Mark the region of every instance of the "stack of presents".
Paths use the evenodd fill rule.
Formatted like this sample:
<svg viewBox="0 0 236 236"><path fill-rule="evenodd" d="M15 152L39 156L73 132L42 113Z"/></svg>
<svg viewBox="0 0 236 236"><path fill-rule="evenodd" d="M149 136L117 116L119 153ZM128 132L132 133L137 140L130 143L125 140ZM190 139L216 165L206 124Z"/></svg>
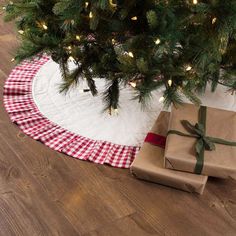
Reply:
<svg viewBox="0 0 236 236"><path fill-rule="evenodd" d="M217 109L203 106L199 107L189 104L185 104L177 108L172 106L171 112L161 112L154 125L147 135L138 155L137 156L131 166L131 173L138 178L190 192L194 192L202 194L207 182L208 176L220 178L236 179L236 112Z"/></svg>

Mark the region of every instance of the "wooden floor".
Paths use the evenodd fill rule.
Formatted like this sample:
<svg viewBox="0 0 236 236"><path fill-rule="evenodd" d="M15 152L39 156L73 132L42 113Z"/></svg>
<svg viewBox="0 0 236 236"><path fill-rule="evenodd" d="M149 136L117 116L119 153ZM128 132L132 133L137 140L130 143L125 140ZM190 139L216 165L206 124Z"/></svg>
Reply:
<svg viewBox="0 0 236 236"><path fill-rule="evenodd" d="M195 235L199 236L206 235L222 235L227 236L236 234L236 181L212 179L208 182L204 195L200 196L137 180L130 175L128 170L117 169L106 166L93 164L77 160L58 153L31 139L23 134L16 125L11 123L2 105L2 95L4 82L14 65L10 61L17 43L13 25L5 23L0 19L0 140L0 236L16 235L21 236L48 235L52 236L56 235L71 236L76 235L91 236L95 235L112 236L181 235Z"/></svg>

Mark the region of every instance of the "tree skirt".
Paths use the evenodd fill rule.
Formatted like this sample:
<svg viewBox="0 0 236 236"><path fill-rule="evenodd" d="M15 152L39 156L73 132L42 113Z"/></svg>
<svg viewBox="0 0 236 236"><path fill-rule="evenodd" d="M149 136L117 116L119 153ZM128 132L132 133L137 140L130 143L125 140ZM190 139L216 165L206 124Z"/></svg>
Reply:
<svg viewBox="0 0 236 236"><path fill-rule="evenodd" d="M11 73L4 86L4 104L11 120L17 124L22 131L34 139L40 141L51 148L60 152L76 158L102 164L108 164L115 167L125 168L129 168L139 149L142 142L162 109L162 104L158 101L162 95L162 91L158 90L152 93L153 98L145 109L142 109L139 103L133 99L135 92L133 88L129 86L121 88L119 114L110 116L107 112L103 112L104 105L102 101L102 94L105 85L103 79L95 79L99 93L98 97L94 97L89 93L83 93L87 88L86 83L82 78L78 87L73 89L66 95L59 93L59 87L62 81L59 66L47 56L46 56L29 61L25 61L15 68ZM204 105L236 111L236 97L226 93L225 87L219 86L216 93L210 93L208 90L202 100Z"/></svg>

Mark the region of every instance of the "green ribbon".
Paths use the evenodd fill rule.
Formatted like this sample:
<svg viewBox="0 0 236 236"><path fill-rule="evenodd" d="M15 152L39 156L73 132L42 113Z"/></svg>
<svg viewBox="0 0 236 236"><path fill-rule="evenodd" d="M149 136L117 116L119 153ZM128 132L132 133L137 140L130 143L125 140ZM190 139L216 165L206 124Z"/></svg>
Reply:
<svg viewBox="0 0 236 236"><path fill-rule="evenodd" d="M228 141L223 139L207 136L206 135L206 123L207 109L205 106L201 106L199 110L198 117L198 121L199 122L194 125L192 125L189 121L185 120L181 120L181 122L183 126L189 133L185 133L175 130L169 130L167 135L171 134L175 134L177 135L189 137L196 138L197 140L195 145L196 157L197 160L194 172L196 174L201 174L204 164L204 156L205 150L212 151L216 149L215 144L220 144L232 146L236 146L236 142Z"/></svg>

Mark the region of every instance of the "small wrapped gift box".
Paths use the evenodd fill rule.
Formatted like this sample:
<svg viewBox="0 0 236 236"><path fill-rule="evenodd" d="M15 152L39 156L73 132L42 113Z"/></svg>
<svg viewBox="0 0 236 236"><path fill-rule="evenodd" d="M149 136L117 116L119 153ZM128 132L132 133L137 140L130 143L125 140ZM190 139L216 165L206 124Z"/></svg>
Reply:
<svg viewBox="0 0 236 236"><path fill-rule="evenodd" d="M199 107L189 104L185 104L177 108L172 107L171 115L169 124L168 139L167 137L165 156L165 167L171 169L179 170L194 173L223 178L231 178L236 179L236 112L221 110L215 108L205 107L203 106Z"/></svg>
<svg viewBox="0 0 236 236"><path fill-rule="evenodd" d="M164 149L168 126L169 121L170 113L166 112L161 112L153 127L147 137L140 151L131 166L131 173L138 178L149 181L172 187L186 191L191 192L196 192L202 194L204 190L207 180L207 176L197 175L184 172L177 171L166 169L164 167Z"/></svg>

